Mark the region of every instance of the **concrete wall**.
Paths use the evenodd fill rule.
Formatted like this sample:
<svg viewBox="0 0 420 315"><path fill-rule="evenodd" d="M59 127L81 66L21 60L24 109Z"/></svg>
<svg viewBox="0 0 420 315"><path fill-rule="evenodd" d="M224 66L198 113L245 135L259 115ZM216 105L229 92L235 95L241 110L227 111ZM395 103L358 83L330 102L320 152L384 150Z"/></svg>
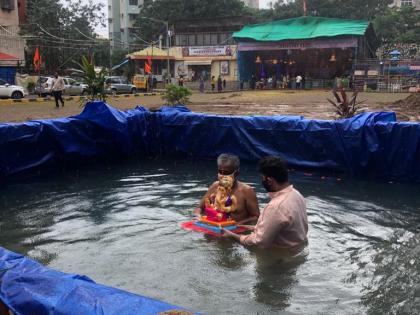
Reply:
<svg viewBox="0 0 420 315"><path fill-rule="evenodd" d="M12 55L19 58L19 59L24 60L24 48L25 42L20 38L19 33L19 22L18 7L17 0L14 0L14 10L6 10L0 9L0 25L3 27L0 27L0 52Z"/></svg>
<svg viewBox="0 0 420 315"><path fill-rule="evenodd" d="M19 25L18 10L17 0L14 0L14 9L9 11L10 10L4 10L0 8L0 25L5 26L11 26L9 25L15 26Z"/></svg>

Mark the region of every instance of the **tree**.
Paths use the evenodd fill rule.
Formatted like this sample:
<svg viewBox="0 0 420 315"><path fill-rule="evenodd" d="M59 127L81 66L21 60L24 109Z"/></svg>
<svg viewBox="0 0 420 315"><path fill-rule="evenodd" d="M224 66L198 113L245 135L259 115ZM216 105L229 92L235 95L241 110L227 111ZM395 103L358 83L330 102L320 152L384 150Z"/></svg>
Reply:
<svg viewBox="0 0 420 315"><path fill-rule="evenodd" d="M318 16L336 18L361 19L369 20L381 13L392 3L392 0L312 0L308 0L307 3L308 7L307 11L307 15L314 16ZM284 0L279 0L273 6L273 17L277 19L284 18L298 17L303 15L303 0L290 1Z"/></svg>
<svg viewBox="0 0 420 315"><path fill-rule="evenodd" d="M400 43L420 43L420 17L413 7L403 7L401 8L388 8L382 15L378 15L374 20L374 24L377 35L385 45L392 45Z"/></svg>
<svg viewBox="0 0 420 315"><path fill-rule="evenodd" d="M36 46L40 47L42 58L45 63L46 71L50 73L58 69L62 69L73 65L73 60L79 59L84 54L92 55L98 47L103 51L103 43L96 41L94 31L95 27L104 22L104 16L101 12L102 4L97 4L90 2L85 3L83 0L66 0L64 5L58 0L27 0L27 24L22 27L22 34L27 37L27 47L26 62L27 66L32 65L32 57Z"/></svg>
<svg viewBox="0 0 420 315"><path fill-rule="evenodd" d="M165 25L156 21L148 20L148 18L165 21L171 23L177 20L233 16L241 15L253 12L250 8L246 7L241 0L154 0L145 0L138 18L136 22L136 27L140 28L139 35L143 40L150 41L156 40L159 35L165 32Z"/></svg>

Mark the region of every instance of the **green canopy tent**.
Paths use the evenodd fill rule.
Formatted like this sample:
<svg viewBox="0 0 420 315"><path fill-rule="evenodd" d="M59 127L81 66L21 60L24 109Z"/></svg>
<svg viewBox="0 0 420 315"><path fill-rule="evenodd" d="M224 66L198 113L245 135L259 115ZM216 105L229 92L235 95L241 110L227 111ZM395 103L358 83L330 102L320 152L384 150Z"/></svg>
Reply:
<svg viewBox="0 0 420 315"><path fill-rule="evenodd" d="M286 67L290 68L295 67L302 69L295 70L301 72L310 67L313 73L318 61L320 68L333 68L333 64L324 64L326 58L340 67L346 67L347 72L350 63L349 58L353 61L358 58L373 58L377 45L377 40L370 22L362 20L353 20L317 17L308 16L246 26L233 34L233 38L238 42L238 65L241 80L248 80L256 68L263 68L263 66L254 64L269 61L277 68L282 67L281 73L284 73ZM320 73L320 76L329 76L334 72L345 71L341 69L336 69L327 74ZM321 66L320 60L324 60Z"/></svg>

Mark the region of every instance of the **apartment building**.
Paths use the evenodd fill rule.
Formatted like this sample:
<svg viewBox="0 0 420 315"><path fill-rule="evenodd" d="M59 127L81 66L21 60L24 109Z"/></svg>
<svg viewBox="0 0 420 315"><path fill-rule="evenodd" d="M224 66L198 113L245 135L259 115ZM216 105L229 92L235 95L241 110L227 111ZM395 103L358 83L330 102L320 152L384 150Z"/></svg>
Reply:
<svg viewBox="0 0 420 315"><path fill-rule="evenodd" d="M408 6L413 6L416 10L420 10L420 0L394 0L394 5L399 7Z"/></svg>
<svg viewBox="0 0 420 315"><path fill-rule="evenodd" d="M259 9L259 0L243 0L244 3L248 6L254 8Z"/></svg>
<svg viewBox="0 0 420 315"><path fill-rule="evenodd" d="M113 48L118 47L126 47L133 39L133 35L132 35L134 24L140 11L144 1L142 0L108 0L108 14L109 36L111 40L111 45Z"/></svg>
<svg viewBox="0 0 420 315"><path fill-rule="evenodd" d="M6 71L9 73L8 76L14 77L15 69L18 63L22 64L25 58L24 53L25 42L19 35L19 25L18 2L17 0L1 0L0 3L0 77L4 77Z"/></svg>

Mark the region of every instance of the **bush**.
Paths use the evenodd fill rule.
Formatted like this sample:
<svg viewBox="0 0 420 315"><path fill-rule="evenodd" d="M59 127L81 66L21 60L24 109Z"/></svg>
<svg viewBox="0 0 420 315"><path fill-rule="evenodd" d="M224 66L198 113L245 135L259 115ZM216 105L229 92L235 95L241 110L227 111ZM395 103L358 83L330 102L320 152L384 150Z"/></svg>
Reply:
<svg viewBox="0 0 420 315"><path fill-rule="evenodd" d="M31 81L30 80L27 84L27 89L29 93L33 93L35 90L35 86L36 86L35 82Z"/></svg>
<svg viewBox="0 0 420 315"><path fill-rule="evenodd" d="M181 104L185 105L185 104L189 103L189 98L192 94L190 90L184 87L171 84L167 86L165 93L161 98L168 102L168 104L173 105Z"/></svg>
<svg viewBox="0 0 420 315"><path fill-rule="evenodd" d="M358 92L353 92L352 96L349 98L346 93L344 89L334 89L332 92L334 96L336 101L330 99L326 99L335 107L335 111L339 119L348 118L352 117L361 111L360 104L364 102L357 102L357 98Z"/></svg>
<svg viewBox="0 0 420 315"><path fill-rule="evenodd" d="M105 102L107 97L105 88L105 84L107 73L106 69L102 68L100 72L96 73L93 58L93 56L90 60L87 56L83 56L80 64L79 65L83 73L81 77L87 85L87 94L85 99L81 99L81 105L85 104L89 101L100 100Z"/></svg>

